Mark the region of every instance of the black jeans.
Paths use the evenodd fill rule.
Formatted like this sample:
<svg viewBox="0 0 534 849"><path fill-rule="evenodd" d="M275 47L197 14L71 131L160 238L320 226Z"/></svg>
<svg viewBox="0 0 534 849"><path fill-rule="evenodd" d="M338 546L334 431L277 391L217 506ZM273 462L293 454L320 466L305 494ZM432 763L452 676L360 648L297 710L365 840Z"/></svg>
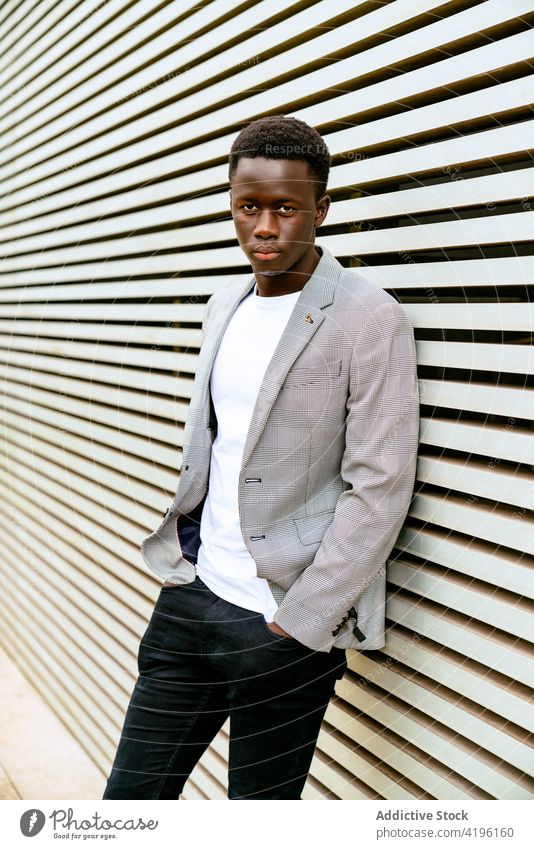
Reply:
<svg viewBox="0 0 534 849"><path fill-rule="evenodd" d="M306 781L324 714L338 678L342 677L347 666L345 650L334 648L329 652L316 652L294 639L274 634L267 626L263 614L231 604L217 596L197 577L192 583L162 587L138 651L138 677L127 709L120 740L102 799L177 799L195 765L229 715L230 723L228 799L299 799Z"/></svg>

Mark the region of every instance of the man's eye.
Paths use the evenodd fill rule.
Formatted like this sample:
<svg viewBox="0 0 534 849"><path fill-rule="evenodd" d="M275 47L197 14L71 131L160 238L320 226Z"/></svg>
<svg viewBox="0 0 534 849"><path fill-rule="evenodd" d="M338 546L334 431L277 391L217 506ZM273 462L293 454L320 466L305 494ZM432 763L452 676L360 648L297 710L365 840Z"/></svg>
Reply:
<svg viewBox="0 0 534 849"><path fill-rule="evenodd" d="M295 208L287 205L283 205L278 208L284 213L287 213L295 211Z"/></svg>
<svg viewBox="0 0 534 849"><path fill-rule="evenodd" d="M246 211L253 211L251 210L258 208L254 205L256 204L242 204L240 209L244 209Z"/></svg>

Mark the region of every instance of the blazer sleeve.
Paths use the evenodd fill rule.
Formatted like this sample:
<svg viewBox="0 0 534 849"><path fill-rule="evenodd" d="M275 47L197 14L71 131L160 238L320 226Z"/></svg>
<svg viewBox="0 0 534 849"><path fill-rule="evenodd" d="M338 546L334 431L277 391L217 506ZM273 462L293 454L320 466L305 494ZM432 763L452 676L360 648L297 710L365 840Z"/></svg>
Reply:
<svg viewBox="0 0 534 849"><path fill-rule="evenodd" d="M384 567L405 519L413 493L419 432L419 402L416 363L416 352L412 326L402 305L390 297L370 314L358 335L352 352L347 407L345 446L342 456L340 472L345 487L336 504L333 520L325 533L314 559L291 585L274 616L274 621L291 635L309 647L320 651L330 651L335 639L332 632L380 570Z"/></svg>

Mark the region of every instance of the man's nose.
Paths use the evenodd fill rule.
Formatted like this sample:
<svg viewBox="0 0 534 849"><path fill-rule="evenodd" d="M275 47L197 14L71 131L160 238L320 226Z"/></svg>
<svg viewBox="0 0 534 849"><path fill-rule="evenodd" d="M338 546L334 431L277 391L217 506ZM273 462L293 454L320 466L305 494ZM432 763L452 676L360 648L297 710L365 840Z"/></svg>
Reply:
<svg viewBox="0 0 534 849"><path fill-rule="evenodd" d="M261 238L278 237L278 227L276 217L273 211L264 208L257 216L254 231L254 235Z"/></svg>

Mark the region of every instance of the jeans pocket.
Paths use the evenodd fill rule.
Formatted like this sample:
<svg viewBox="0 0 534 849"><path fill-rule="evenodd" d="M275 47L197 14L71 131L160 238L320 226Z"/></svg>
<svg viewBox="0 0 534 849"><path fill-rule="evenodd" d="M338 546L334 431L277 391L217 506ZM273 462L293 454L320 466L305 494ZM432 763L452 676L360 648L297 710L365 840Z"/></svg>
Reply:
<svg viewBox="0 0 534 849"><path fill-rule="evenodd" d="M145 640L150 630L151 620L150 620L147 625L144 632L139 641L137 652L136 661L137 669L139 675L141 672L142 656L146 648L145 644Z"/></svg>
<svg viewBox="0 0 534 849"><path fill-rule="evenodd" d="M184 587L190 586L195 583L198 583L199 579L195 578L192 582L171 582L162 584L159 591L172 591Z"/></svg>
<svg viewBox="0 0 534 849"><path fill-rule="evenodd" d="M286 645L289 644L289 645L293 644L296 646L300 644L295 638L282 635L276 633L269 628L263 614L261 614L259 618L260 623L264 631L268 634L271 639L272 643L282 643Z"/></svg>
<svg viewBox="0 0 534 849"><path fill-rule="evenodd" d="M282 635L276 633L269 628L266 619L262 613L259 617L259 621L262 626L264 631L274 640L276 641L280 639L288 639Z"/></svg>

